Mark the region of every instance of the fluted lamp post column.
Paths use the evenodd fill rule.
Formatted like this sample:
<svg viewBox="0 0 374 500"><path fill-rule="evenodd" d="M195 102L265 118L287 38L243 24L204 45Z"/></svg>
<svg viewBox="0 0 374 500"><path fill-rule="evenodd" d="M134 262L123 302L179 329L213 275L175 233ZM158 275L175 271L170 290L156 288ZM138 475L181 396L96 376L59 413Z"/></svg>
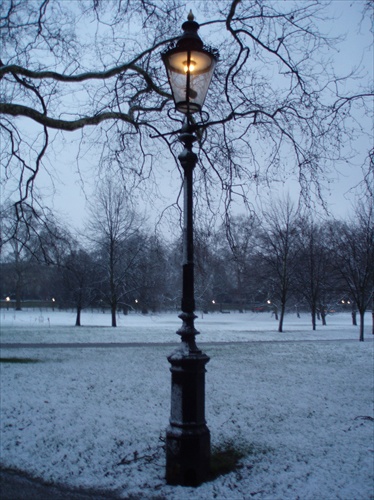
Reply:
<svg viewBox="0 0 374 500"><path fill-rule="evenodd" d="M192 150L193 143L197 140L191 125L191 114L201 111L218 57L218 51L205 47L197 33L199 26L190 10L187 21L182 25L183 35L162 54L173 96L176 110L186 115L179 139L184 147L179 159L184 172L184 182L183 275L182 298L181 306L182 312L179 316L183 323L177 333L181 338L181 345L168 358L171 365L171 411L170 422L166 435L166 479L169 484L192 486L196 486L208 479L210 467L210 433L205 421L205 366L210 358L196 346L195 337L199 332L195 329L194 268L193 217L193 171L197 162L197 156Z"/></svg>

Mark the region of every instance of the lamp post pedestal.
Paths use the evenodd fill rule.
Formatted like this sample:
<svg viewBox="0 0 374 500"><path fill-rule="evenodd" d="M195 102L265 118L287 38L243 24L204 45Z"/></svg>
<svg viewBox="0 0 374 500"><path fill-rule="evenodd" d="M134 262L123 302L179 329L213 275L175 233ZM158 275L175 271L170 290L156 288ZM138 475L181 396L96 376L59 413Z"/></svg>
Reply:
<svg viewBox="0 0 374 500"><path fill-rule="evenodd" d="M204 409L205 403L205 366L210 358L200 351L194 353L186 352L180 349L167 358L171 364L172 381L171 402L171 412L170 423L166 435L166 479L169 484L189 486L196 486L207 480L210 470L210 433L205 421Z"/></svg>
<svg viewBox="0 0 374 500"><path fill-rule="evenodd" d="M195 318L193 240L193 170L197 161L197 156L192 150L192 144L196 139L186 124L179 138L184 145L184 149L179 158L184 171L184 217L183 240L183 271L182 312L179 317L183 320L182 326L177 332L181 337L181 345L167 358L171 365L172 382L171 397L171 410L170 423L166 435L166 479L169 484L191 486L196 486L207 480L210 470L210 433L205 420L205 365L209 361L209 357L196 347L195 336L199 333L194 326Z"/></svg>

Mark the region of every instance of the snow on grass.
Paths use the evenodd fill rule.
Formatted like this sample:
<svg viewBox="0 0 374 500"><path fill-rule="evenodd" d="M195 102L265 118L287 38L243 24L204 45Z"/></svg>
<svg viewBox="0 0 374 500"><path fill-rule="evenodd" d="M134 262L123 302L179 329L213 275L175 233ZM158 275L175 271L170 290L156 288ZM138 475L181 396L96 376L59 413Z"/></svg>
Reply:
<svg viewBox="0 0 374 500"><path fill-rule="evenodd" d="M178 341L175 331L180 328L181 322L177 313L141 315L132 313L128 315L118 314L116 329L110 326L111 314L86 311L82 314L82 327L75 328L75 313L48 310L40 311L9 311L3 310L0 317L1 324L0 339L2 343L13 342L117 342L173 342ZM299 319L295 314L286 315L282 335L277 332L278 323L270 313L239 313L225 314L216 313L212 314L199 314L195 327L202 333L198 338L198 342L211 342L269 340L328 339L357 339L359 335L358 328L351 325L350 314L334 314L327 317L328 326L324 327L319 323L316 332L312 331L310 315L304 312Z"/></svg>
<svg viewBox="0 0 374 500"><path fill-rule="evenodd" d="M2 348L0 357L37 359L36 363L1 363L1 462L3 466L25 470L48 481L115 490L124 498L136 497L154 499L297 499L373 499L373 343L371 337L365 343L333 340L358 338L357 328L350 326L348 314L330 317L330 326L311 333L308 317L304 325L290 318L284 334L277 334L275 320L261 315L207 315L196 323L202 334L199 340L252 340L248 342L207 345L203 349L210 357L206 379L206 414L213 448L234 447L243 453L238 470L195 488L169 487L164 480L165 464L164 437L170 411L170 375L166 358L173 347L162 342L174 342L180 321L169 315L143 317L134 315L123 317L118 329L88 327L78 329L66 326L73 317L62 313L50 314L51 327L33 319L31 312L2 314L2 342L69 342L84 342L153 341L161 344L144 346L73 348ZM297 341L285 342L251 342L255 340L281 339L289 336ZM332 342L299 342L300 339L314 339L322 336ZM92 316L92 325L100 325L101 315ZM265 330L271 323L273 330Z"/></svg>

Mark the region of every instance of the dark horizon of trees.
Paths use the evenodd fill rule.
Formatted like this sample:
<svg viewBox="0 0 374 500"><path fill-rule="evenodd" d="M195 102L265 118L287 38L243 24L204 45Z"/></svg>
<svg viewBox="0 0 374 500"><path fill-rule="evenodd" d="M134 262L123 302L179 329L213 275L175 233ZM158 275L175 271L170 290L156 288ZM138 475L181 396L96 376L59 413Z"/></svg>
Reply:
<svg viewBox="0 0 374 500"><path fill-rule="evenodd" d="M354 325L357 312L360 320L360 340L364 340L364 315L373 305L374 239L373 210L371 202L356 207L354 218L348 222L331 219L319 223L309 215L301 214L288 198L274 203L260 215L233 217L229 233L224 225L215 230L197 227L195 231L195 290L197 309L205 312L231 309L261 311L271 311L278 322L278 331L283 332L286 313L298 314L302 311L310 313L312 329L316 329L318 317L326 325L326 316L333 310L351 310ZM121 223L115 239L98 230L98 219L93 218L93 224L87 243L80 237L80 244L73 240L66 247L66 230L64 241L46 242L54 250L34 253L29 248L17 253L18 246L11 240L2 258L0 292L2 301L9 296L20 309L24 300L39 300L61 308L73 308L77 311L76 325L81 326L81 313L87 306L111 310L112 326L116 326L115 315L133 310L143 313L179 309L181 290L181 238L179 234L172 243L165 241L147 228L133 212L124 206L121 210ZM57 255L54 262L42 260L41 255ZM97 238L92 238L92 230L96 230Z"/></svg>

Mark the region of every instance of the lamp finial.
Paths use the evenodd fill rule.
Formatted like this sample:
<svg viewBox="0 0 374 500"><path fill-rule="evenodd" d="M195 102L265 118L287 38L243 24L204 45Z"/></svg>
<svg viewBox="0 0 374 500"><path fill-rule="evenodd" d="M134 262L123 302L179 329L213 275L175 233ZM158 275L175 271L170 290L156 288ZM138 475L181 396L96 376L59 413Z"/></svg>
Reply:
<svg viewBox="0 0 374 500"><path fill-rule="evenodd" d="M188 21L194 21L195 17L194 19L194 16L192 12L192 10L191 8L187 17Z"/></svg>

